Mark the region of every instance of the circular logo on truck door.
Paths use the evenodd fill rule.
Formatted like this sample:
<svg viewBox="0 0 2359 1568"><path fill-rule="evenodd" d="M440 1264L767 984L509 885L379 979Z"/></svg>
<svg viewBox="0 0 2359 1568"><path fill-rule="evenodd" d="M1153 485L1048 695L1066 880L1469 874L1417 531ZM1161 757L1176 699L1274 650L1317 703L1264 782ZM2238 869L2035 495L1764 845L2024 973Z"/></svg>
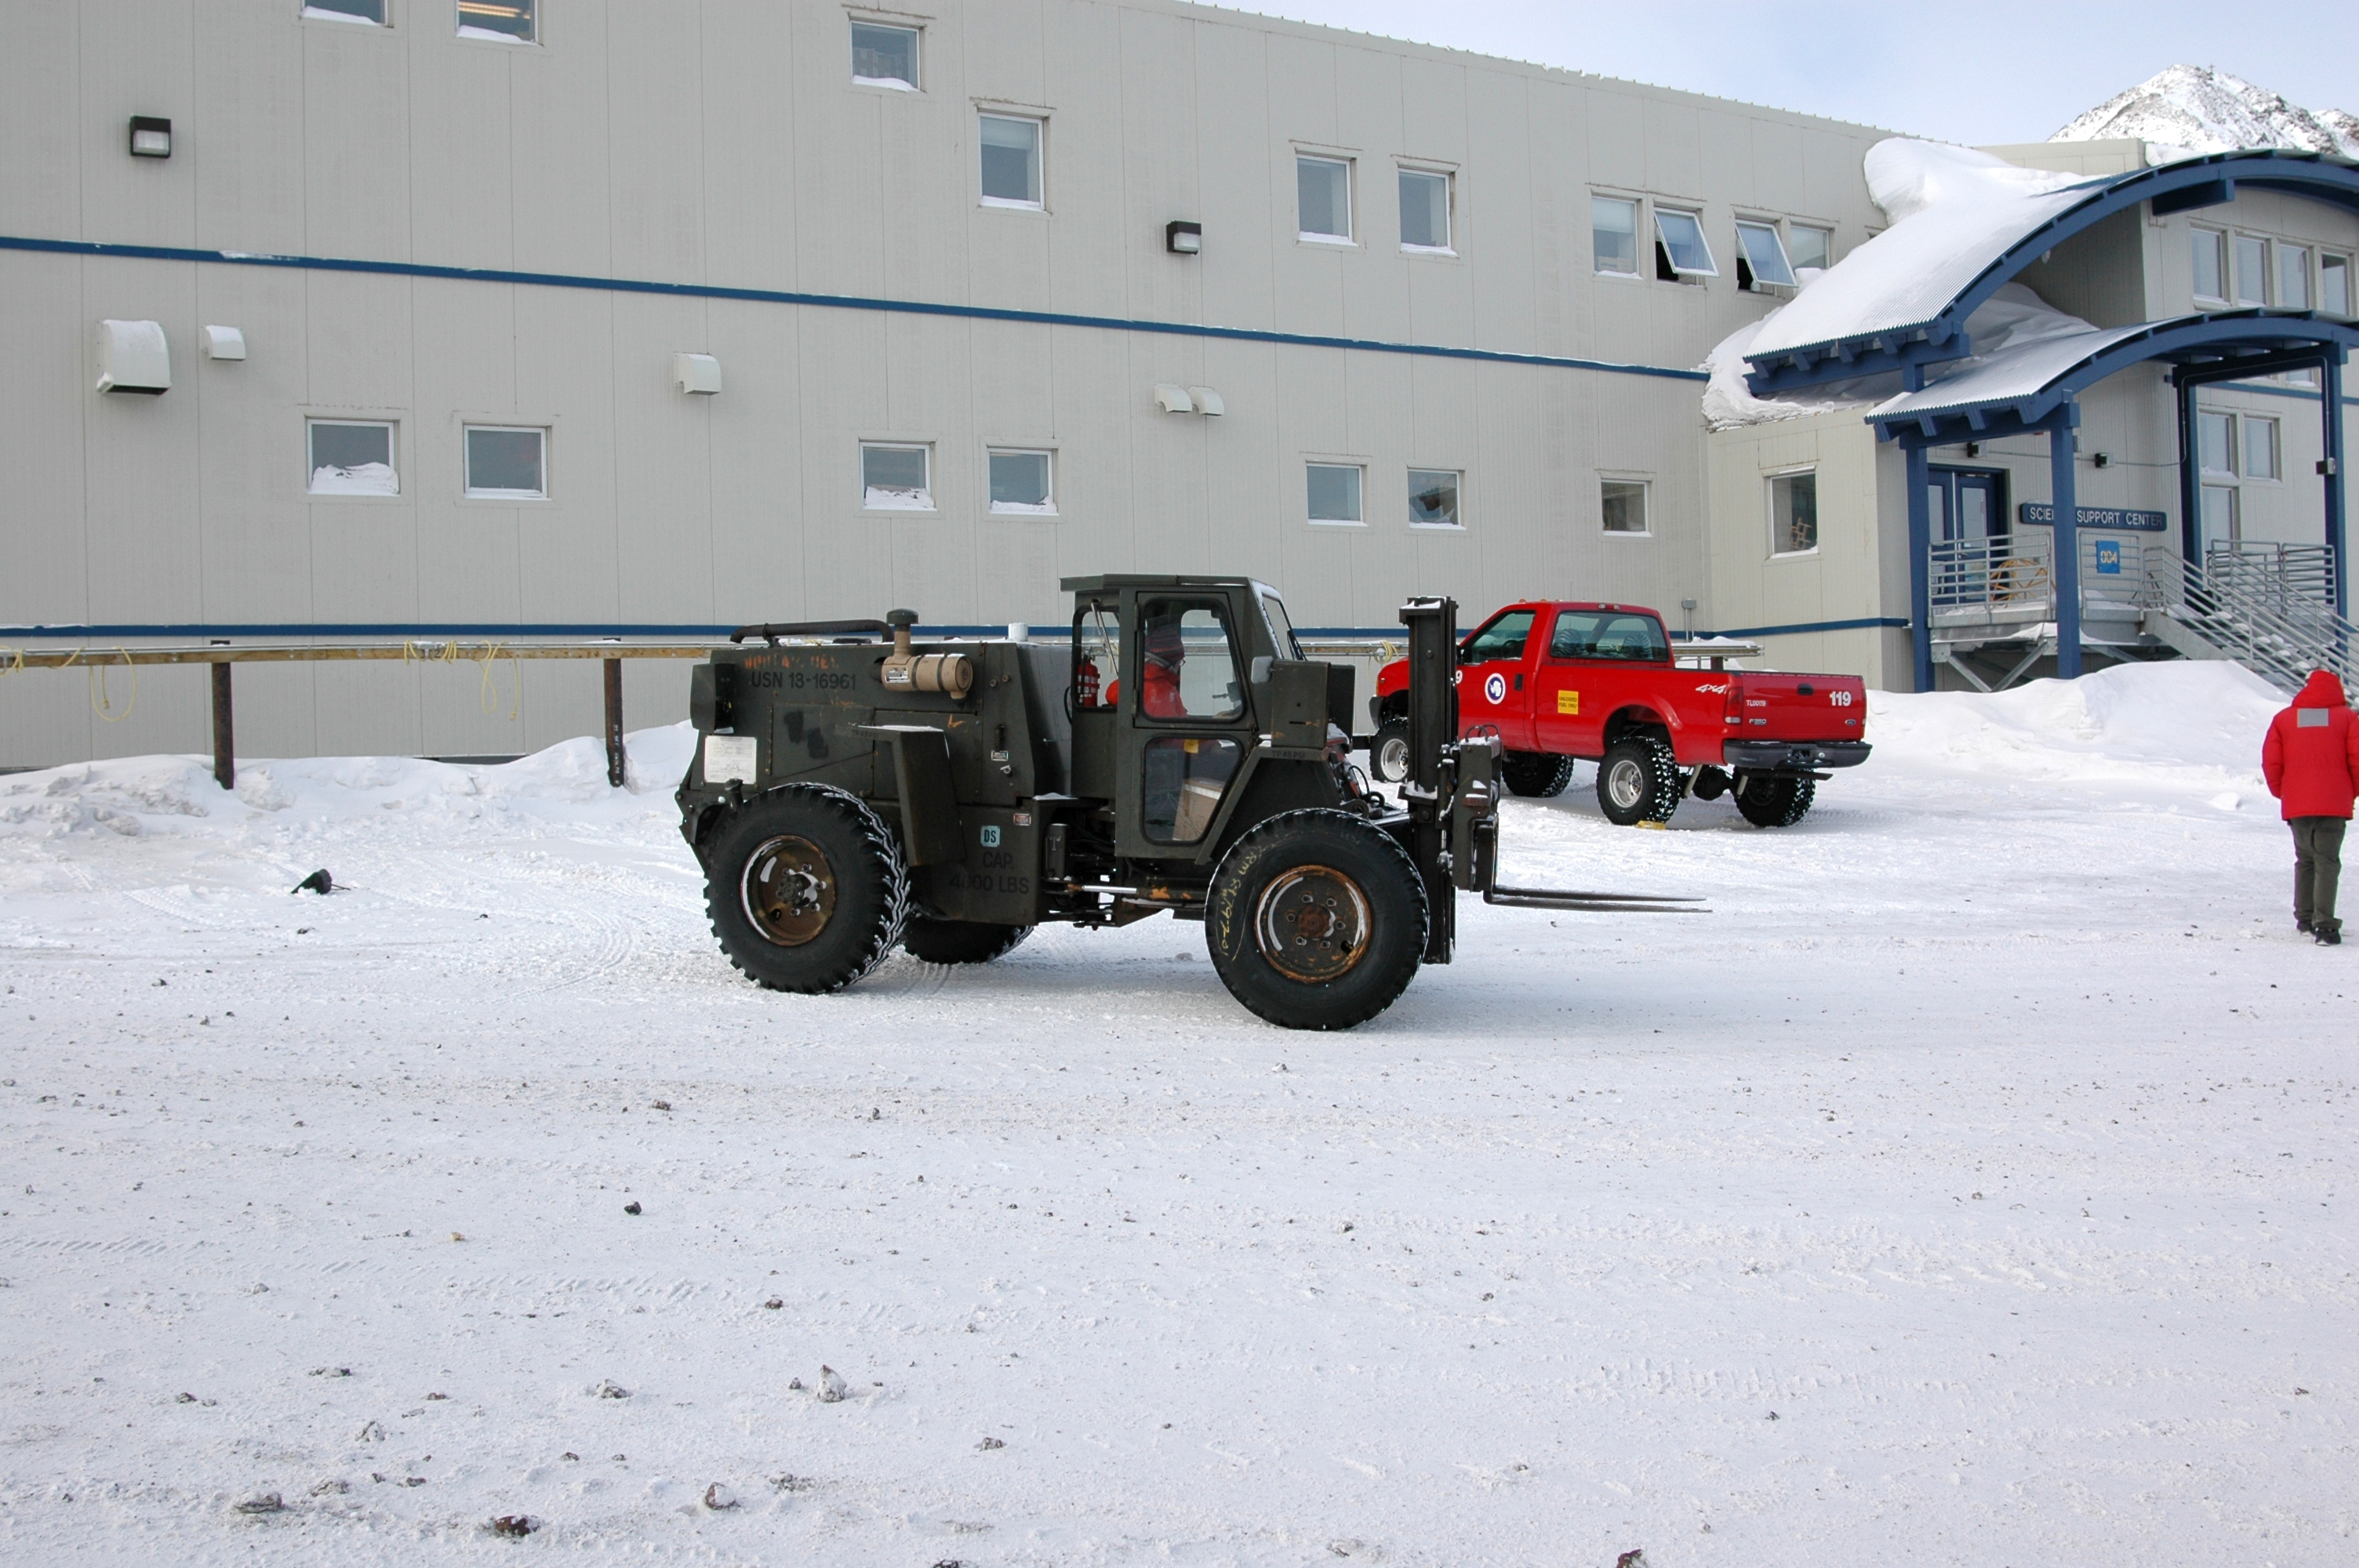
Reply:
<svg viewBox="0 0 2359 1568"><path fill-rule="evenodd" d="M1495 672L1488 676L1484 684L1484 696L1491 704L1497 705L1503 702L1506 692L1506 683L1504 675Z"/></svg>

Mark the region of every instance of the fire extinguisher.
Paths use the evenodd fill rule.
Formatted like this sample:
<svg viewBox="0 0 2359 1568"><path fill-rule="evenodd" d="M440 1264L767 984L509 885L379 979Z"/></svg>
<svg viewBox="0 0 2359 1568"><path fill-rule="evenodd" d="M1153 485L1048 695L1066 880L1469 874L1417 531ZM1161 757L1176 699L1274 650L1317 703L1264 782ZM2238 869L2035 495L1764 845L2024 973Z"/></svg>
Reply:
<svg viewBox="0 0 2359 1568"><path fill-rule="evenodd" d="M1101 676L1094 661L1085 657L1080 665L1076 679L1079 707L1093 708L1099 705Z"/></svg>

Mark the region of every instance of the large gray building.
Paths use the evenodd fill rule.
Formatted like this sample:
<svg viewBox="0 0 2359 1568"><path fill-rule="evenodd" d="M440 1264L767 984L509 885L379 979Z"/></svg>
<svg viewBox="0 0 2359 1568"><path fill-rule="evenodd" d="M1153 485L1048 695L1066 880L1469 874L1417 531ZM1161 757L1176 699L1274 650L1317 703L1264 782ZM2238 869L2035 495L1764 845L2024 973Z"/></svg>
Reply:
<svg viewBox="0 0 2359 1568"><path fill-rule="evenodd" d="M177 636L627 634L916 608L934 625L1058 622L1060 575L1137 570L1245 571L1281 586L1302 626L1382 629L1408 593L1451 592L1472 611L1535 593L1649 602L1701 629L1775 630L1772 654L1908 684L1908 584L1900 460L1854 411L1712 432L1700 412L1706 355L1886 225L1861 169L1883 131L1650 87L1158 0L942 0L921 14L802 0L647 5L550 0L27 0L0 9L0 626L59 629L98 650ZM527 665L521 703L479 701L476 675L439 666L292 665L240 673L244 751L516 753L597 726L593 682ZM148 669L131 716L94 712L78 674L0 682L0 765L204 744L201 672ZM2312 289L2359 247L2359 218L2293 195L2235 201L2231 215L2305 253ZM2092 262L2142 280L2130 319L2185 291L2165 242L2139 230ZM2125 412L2117 478L2166 457L2169 400ZM679 665L632 665L634 721L679 716ZM1791 475L1829 464L1808 550L1789 549ZM2084 504L2137 505L2156 485L2095 480Z"/></svg>

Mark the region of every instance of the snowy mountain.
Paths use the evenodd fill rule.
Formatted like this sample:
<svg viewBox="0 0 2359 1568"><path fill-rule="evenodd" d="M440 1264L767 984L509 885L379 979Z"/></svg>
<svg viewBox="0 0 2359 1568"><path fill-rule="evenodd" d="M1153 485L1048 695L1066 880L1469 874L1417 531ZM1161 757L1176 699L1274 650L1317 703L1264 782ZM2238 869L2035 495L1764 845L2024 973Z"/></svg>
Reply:
<svg viewBox="0 0 2359 1568"><path fill-rule="evenodd" d="M2359 157L2359 117L2342 110L2312 112L2231 74L2206 67L2175 65L2076 118L2051 136L2050 141L2082 141L2132 137L2200 154L2250 148L2287 148Z"/></svg>

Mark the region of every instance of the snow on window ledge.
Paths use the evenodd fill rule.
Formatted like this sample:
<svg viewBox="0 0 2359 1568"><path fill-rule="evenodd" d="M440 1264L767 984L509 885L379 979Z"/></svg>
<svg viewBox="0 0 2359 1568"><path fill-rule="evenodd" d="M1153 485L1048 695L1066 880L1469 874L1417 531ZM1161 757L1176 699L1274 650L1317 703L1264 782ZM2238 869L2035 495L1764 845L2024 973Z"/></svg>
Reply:
<svg viewBox="0 0 2359 1568"><path fill-rule="evenodd" d="M468 488L464 493L466 499L503 501L544 501L549 498L544 491L516 488Z"/></svg>
<svg viewBox="0 0 2359 1568"><path fill-rule="evenodd" d="M301 18L340 22L383 28L386 24L367 17L338 10L306 5L300 14Z"/></svg>
<svg viewBox="0 0 2359 1568"><path fill-rule="evenodd" d="M936 510L932 497L928 490L896 487L868 486L864 492L863 507L866 511L886 511L932 512Z"/></svg>
<svg viewBox="0 0 2359 1568"><path fill-rule="evenodd" d="M1351 236L1321 233L1308 232L1299 232L1298 237L1301 243L1348 247L1355 246L1356 243Z"/></svg>
<svg viewBox="0 0 2359 1568"><path fill-rule="evenodd" d="M462 38L527 46L534 44L538 40L498 30L462 24L456 28L456 37Z"/></svg>
<svg viewBox="0 0 2359 1568"><path fill-rule="evenodd" d="M1014 502L993 501L990 505L991 514L999 514L1042 516L1054 516L1059 514L1053 503L1032 503Z"/></svg>
<svg viewBox="0 0 2359 1568"><path fill-rule="evenodd" d="M1458 254L1452 246L1434 246L1416 244L1404 242L1399 248L1407 254L1456 258Z"/></svg>
<svg viewBox="0 0 2359 1568"><path fill-rule="evenodd" d="M855 74L852 79L853 84L904 92L917 92L916 83L898 78L873 78Z"/></svg>
<svg viewBox="0 0 2359 1568"><path fill-rule="evenodd" d="M392 496L399 494L397 474L387 464L370 462L348 468L324 464L312 470L309 488L310 493L317 495L340 495Z"/></svg>

